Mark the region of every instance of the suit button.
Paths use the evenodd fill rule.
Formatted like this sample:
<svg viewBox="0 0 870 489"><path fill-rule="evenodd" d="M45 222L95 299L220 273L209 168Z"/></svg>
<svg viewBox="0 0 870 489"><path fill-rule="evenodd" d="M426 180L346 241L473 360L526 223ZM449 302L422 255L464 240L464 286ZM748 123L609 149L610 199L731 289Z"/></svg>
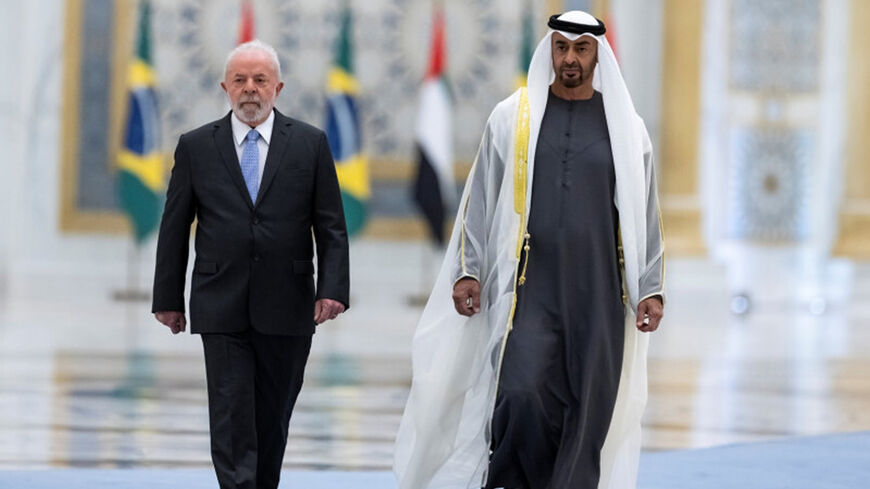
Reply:
<svg viewBox="0 0 870 489"><path fill-rule="evenodd" d="M253 220L253 224L256 225L258 225L260 223L260 219L255 217Z"/></svg>
<svg viewBox="0 0 870 489"><path fill-rule="evenodd" d="M260 261L260 257L259 255L255 255L254 254L253 259L255 262L259 262Z"/></svg>

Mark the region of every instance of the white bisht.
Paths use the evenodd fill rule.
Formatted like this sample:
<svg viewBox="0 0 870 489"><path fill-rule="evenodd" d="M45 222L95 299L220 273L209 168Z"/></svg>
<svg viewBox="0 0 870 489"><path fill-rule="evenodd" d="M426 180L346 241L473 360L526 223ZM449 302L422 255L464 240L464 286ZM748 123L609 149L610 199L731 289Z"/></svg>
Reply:
<svg viewBox="0 0 870 489"><path fill-rule="evenodd" d="M527 92L522 88L496 106L487 123L478 153L467 182L441 271L417 328L412 351L413 382L395 446L394 467L400 489L480 489L486 482L491 437L490 426L505 342L512 325L519 261L530 203L535 149L550 87L555 79L551 61L551 29L538 45L530 64ZM585 35L597 39L599 47L593 85L602 93L614 161L616 180L616 200L624 259L624 278L628 301L626 307L624 359L614 413L602 452L599 488L619 489L635 487L641 439L640 419L647 399L647 336L635 329L635 312L638 302L648 296L662 293L662 245L651 144L642 120L636 113L612 51L604 36ZM455 312L451 289L457 278L473 274L481 282L481 311L469 318ZM597 25L597 19L581 11L565 13L558 19L578 24ZM579 35L558 31L573 41Z"/></svg>

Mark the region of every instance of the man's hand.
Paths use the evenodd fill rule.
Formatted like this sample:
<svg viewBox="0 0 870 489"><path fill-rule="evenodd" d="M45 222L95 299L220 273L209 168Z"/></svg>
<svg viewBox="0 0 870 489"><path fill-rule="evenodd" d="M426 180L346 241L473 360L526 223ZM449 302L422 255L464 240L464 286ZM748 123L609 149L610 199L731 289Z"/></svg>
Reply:
<svg viewBox="0 0 870 489"><path fill-rule="evenodd" d="M184 313L179 311L161 311L154 314L155 318L161 323L169 327L172 333L175 334L185 331L186 325L186 321Z"/></svg>
<svg viewBox="0 0 870 489"><path fill-rule="evenodd" d="M636 325L638 330L642 332L652 332L657 329L663 316L663 304L660 296L653 296L642 301L638 306L636 319L637 319Z"/></svg>
<svg viewBox="0 0 870 489"><path fill-rule="evenodd" d="M480 284L476 279L466 277L455 283L453 290L453 298L456 311L460 314L469 317L480 311Z"/></svg>
<svg viewBox="0 0 870 489"><path fill-rule="evenodd" d="M335 319L339 314L343 313L345 309L344 305L340 302L330 299L323 298L316 301L314 313L314 320L317 325L329 320Z"/></svg>

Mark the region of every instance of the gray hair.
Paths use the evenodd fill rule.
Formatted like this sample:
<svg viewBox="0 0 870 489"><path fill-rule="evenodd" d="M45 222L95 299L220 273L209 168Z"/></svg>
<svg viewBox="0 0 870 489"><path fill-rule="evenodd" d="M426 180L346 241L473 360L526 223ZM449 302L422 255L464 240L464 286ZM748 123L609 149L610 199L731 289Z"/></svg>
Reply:
<svg viewBox="0 0 870 489"><path fill-rule="evenodd" d="M282 78L280 62L276 51L272 46L257 39L236 46L232 51L230 51L226 59L224 67L224 75L226 75L231 60L237 55L243 52L252 51L261 51L268 55L272 62L276 71L279 82Z"/></svg>

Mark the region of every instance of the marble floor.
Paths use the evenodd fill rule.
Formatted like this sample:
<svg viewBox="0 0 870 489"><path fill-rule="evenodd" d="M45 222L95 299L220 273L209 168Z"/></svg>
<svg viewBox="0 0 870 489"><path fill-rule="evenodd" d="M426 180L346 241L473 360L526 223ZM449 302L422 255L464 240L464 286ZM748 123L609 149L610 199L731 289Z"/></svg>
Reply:
<svg viewBox="0 0 870 489"><path fill-rule="evenodd" d="M111 292L124 283L115 263L102 268L35 271L12 281L0 298L0 469L93 468L209 468L204 368L199 338L189 335L172 336L148 314L149 304L114 302ZM649 452L781 439L795 436L870 430L870 265L835 261L824 276L825 311L816 310L784 293L756 297L750 314L737 316L728 311L731 297L724 268L706 259L670 259L668 266L668 300L665 323L650 341L650 397L644 421L644 450ZM385 471L390 468L392 443L410 382L409 347L420 308L417 300L434 274L431 251L419 244L358 241L352 247L353 306L344 316L321 327L316 336L304 388L293 418L284 467L291 470ZM775 275L765 277L772 292L790 286Z"/></svg>
<svg viewBox="0 0 870 489"><path fill-rule="evenodd" d="M866 489L870 468L866 466L867 448L870 444L870 431L808 437L792 437L780 440L701 449L646 452L641 455L637 485L637 489L732 489L736 487L750 487L754 489ZM206 468L163 468L131 467L102 469L72 468L59 468L35 470L0 470L0 487L36 489L86 489L122 487L126 489L212 489L217 485L213 470ZM387 471L285 469L282 473L280 489L331 489L352 487L356 489L396 489L397 485L393 475Z"/></svg>

